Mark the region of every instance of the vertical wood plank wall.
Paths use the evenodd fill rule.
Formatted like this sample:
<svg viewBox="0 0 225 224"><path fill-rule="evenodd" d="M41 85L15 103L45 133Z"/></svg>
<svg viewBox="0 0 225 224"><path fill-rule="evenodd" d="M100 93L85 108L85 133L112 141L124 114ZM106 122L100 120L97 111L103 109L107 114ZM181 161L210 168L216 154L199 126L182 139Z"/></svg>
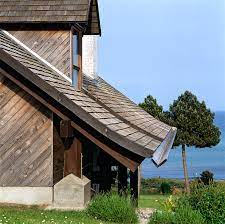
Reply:
<svg viewBox="0 0 225 224"><path fill-rule="evenodd" d="M70 77L70 41L70 31L54 30L56 31L39 31L35 30L31 31L29 30L22 31L9 31L12 35L32 50L47 61L54 66L59 70L66 75Z"/></svg>
<svg viewBox="0 0 225 224"><path fill-rule="evenodd" d="M0 75L0 186L5 187L17 186L44 187L48 187L53 185L53 129L52 112L42 105L31 96L1 74Z"/></svg>

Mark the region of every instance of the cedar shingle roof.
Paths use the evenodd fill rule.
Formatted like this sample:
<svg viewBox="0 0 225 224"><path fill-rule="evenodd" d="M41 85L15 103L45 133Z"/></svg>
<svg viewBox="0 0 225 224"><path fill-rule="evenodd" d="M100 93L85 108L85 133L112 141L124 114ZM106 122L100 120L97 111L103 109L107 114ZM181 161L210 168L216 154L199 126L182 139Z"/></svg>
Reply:
<svg viewBox="0 0 225 224"><path fill-rule="evenodd" d="M132 152L143 157L151 157L157 155L155 161L159 166L167 157L168 153L173 143L176 132L175 129L157 120L148 114L100 78L94 81L84 78L84 83L85 91L79 91L74 88L69 81L55 71L45 63L18 43L13 40L6 32L0 31L0 62L7 64L40 88L60 104L65 107L81 120L91 126L98 132L106 137L115 143Z"/></svg>
<svg viewBox="0 0 225 224"><path fill-rule="evenodd" d="M158 149L154 160L156 164L160 163L161 165L162 160L167 159L169 152L168 150L171 148L176 134L176 129L156 119L141 108L124 95L109 84L99 76L94 79L90 78L84 74L84 88L88 95L102 105L107 108L110 112L120 118L123 122L129 126L122 128L116 124L109 125L114 130L119 130L120 134L127 137L132 140L150 150L154 148ZM160 162L155 160L160 160L159 157L162 157Z"/></svg>
<svg viewBox="0 0 225 224"><path fill-rule="evenodd" d="M72 24L76 23L87 24L87 34L100 34L101 32L99 17L98 12L98 5L97 0L0 0L0 23L14 24L29 23L47 23L52 24L57 23Z"/></svg>
<svg viewBox="0 0 225 224"><path fill-rule="evenodd" d="M111 112L119 116L126 122L130 124L135 128L147 134L160 141L162 141L166 136L171 127L160 121L156 119L149 114L138 106L128 98L121 93L105 81L99 76L95 79L91 79L84 75L84 87L88 92L92 96L100 102L109 108ZM141 141L144 139L140 138L139 140ZM136 136L137 140L139 136Z"/></svg>

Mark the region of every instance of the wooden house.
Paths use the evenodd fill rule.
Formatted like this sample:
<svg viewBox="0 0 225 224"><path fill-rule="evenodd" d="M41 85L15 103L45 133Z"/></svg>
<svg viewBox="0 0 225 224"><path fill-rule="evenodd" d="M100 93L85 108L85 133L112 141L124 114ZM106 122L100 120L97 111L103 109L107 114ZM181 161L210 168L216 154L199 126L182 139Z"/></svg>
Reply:
<svg viewBox="0 0 225 224"><path fill-rule="evenodd" d="M145 158L152 158L157 167L165 162L176 135L176 129L161 122L151 116L97 75L95 68L96 52L96 36L101 35L100 19L97 0L0 0L0 173L0 203L43 204L50 204L54 202L54 186L70 174L72 174L82 182L85 175L91 182L91 187L97 191L103 191L110 190L116 170L118 174L118 185L119 191L127 188L128 169L131 173L130 182L133 197L137 197L138 174L137 169Z"/></svg>

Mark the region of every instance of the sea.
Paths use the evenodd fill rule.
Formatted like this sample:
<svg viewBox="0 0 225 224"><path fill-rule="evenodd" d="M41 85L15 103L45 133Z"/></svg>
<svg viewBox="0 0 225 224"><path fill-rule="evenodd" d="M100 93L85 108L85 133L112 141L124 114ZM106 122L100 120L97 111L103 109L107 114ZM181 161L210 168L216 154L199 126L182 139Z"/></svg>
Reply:
<svg viewBox="0 0 225 224"><path fill-rule="evenodd" d="M211 148L197 149L193 147L187 148L187 159L188 173L190 178L194 178L199 176L202 171L209 170L214 174L214 179L221 180L225 180L225 111L219 111L215 113L215 118L214 123L219 127L222 134L221 138L221 142L216 146ZM177 148L171 150L168 161L164 165L157 169L150 159L146 159L142 164L142 178L152 178L156 177L178 179L184 179L181 154L181 148Z"/></svg>

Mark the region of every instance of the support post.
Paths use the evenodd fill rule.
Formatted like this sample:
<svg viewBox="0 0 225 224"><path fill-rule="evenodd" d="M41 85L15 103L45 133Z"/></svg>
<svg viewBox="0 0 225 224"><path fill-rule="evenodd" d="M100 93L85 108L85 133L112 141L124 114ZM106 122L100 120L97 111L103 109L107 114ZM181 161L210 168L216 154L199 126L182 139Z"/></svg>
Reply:
<svg viewBox="0 0 225 224"><path fill-rule="evenodd" d="M130 181L131 197L131 201L132 201L134 206L137 207L138 205L138 168L135 172L131 172L130 170Z"/></svg>
<svg viewBox="0 0 225 224"><path fill-rule="evenodd" d="M118 167L118 194L121 196L126 196L127 194L127 181L128 177L127 168L121 164L119 164Z"/></svg>
<svg viewBox="0 0 225 224"><path fill-rule="evenodd" d="M142 172L142 165L140 164L138 168L138 195L140 195L141 190L141 186L142 174L141 176Z"/></svg>
<svg viewBox="0 0 225 224"><path fill-rule="evenodd" d="M82 177L82 143L76 138L74 138L72 143L69 149L65 151L64 171L64 176L71 174L71 173L80 178Z"/></svg>

